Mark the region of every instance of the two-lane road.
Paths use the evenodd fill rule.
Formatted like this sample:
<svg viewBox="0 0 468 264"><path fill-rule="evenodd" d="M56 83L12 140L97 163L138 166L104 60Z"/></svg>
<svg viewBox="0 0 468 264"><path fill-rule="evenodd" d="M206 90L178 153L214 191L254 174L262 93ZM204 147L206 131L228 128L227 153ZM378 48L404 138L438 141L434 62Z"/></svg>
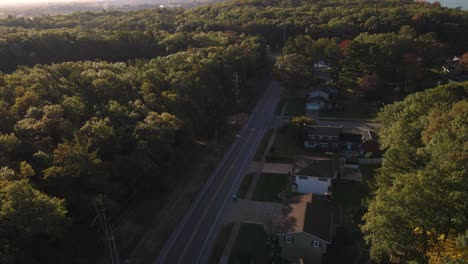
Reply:
<svg viewBox="0 0 468 264"><path fill-rule="evenodd" d="M262 97L253 111L248 122L238 135L236 140L233 144L211 176L185 216L173 232L155 263L180 264L204 263L206 261L209 249L213 242L216 232L216 228L219 221L222 217L227 204L231 202L232 196L236 191L255 152L257 146L268 128L272 125L274 118L273 113L280 96L280 90L278 82L272 81Z"/></svg>

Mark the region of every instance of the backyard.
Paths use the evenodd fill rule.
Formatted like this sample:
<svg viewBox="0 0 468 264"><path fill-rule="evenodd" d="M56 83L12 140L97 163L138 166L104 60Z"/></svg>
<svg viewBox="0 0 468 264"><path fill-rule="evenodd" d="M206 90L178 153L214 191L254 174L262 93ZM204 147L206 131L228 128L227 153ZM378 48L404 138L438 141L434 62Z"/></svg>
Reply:
<svg viewBox="0 0 468 264"><path fill-rule="evenodd" d="M255 224L242 223L236 241L229 259L229 264L236 264L251 263L264 264L271 263L272 255L272 251L269 245L267 232L265 230L263 225Z"/></svg>
<svg viewBox="0 0 468 264"><path fill-rule="evenodd" d="M363 178L363 183L353 182L335 182L333 185L333 200L342 207L342 227L337 230L337 234L332 245L327 249L327 253L325 254L323 263L327 264L350 263L366 263L369 257L367 248L365 245L362 234L359 228L362 216L365 211L365 207L362 201L370 195L371 189L370 185L373 183L375 176L380 165L362 165L361 163L360 167Z"/></svg>

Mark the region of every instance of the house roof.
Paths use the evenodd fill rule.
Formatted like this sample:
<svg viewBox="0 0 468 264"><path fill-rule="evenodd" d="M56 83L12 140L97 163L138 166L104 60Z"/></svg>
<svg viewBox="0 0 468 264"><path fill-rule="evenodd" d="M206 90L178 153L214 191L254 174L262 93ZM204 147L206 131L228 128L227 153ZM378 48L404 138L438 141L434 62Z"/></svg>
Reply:
<svg viewBox="0 0 468 264"><path fill-rule="evenodd" d="M378 134L373 131L368 131L370 130L363 132L363 136L365 140L374 140L378 141L379 139Z"/></svg>
<svg viewBox="0 0 468 264"><path fill-rule="evenodd" d="M339 208L331 201L319 196L312 196L312 193L291 198L283 209L283 217L279 226L279 232L284 233L306 232L311 235L315 236L328 242L332 242L333 231L336 226L340 224L341 218Z"/></svg>
<svg viewBox="0 0 468 264"><path fill-rule="evenodd" d="M316 96L308 99L307 100L308 103L315 102L325 102L326 100L326 99L320 96Z"/></svg>
<svg viewBox="0 0 468 264"><path fill-rule="evenodd" d="M314 135L331 136L339 136L342 130L342 126L337 127L327 126L308 126L306 129L306 133L310 135Z"/></svg>
<svg viewBox="0 0 468 264"><path fill-rule="evenodd" d="M333 202L327 199L319 197L315 197L311 203L307 203L304 225L304 232L308 233L324 240L331 243L333 235L333 231L334 227L340 224L340 220L339 211L337 207L333 203Z"/></svg>
<svg viewBox="0 0 468 264"><path fill-rule="evenodd" d="M334 178L334 172L337 168L338 162L334 159L323 158L311 157L306 157L302 156L296 158L295 161L293 170L295 175L313 176L317 177L326 178Z"/></svg>
<svg viewBox="0 0 468 264"><path fill-rule="evenodd" d="M362 134L346 133L341 133L339 136L339 141L342 142L361 142L362 140Z"/></svg>

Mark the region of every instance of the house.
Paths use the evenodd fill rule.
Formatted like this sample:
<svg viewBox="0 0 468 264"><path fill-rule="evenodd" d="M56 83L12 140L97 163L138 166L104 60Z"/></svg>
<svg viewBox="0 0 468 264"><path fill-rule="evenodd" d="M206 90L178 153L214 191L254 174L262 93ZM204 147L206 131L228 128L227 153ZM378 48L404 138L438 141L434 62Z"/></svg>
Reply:
<svg viewBox="0 0 468 264"><path fill-rule="evenodd" d="M292 175L292 190L301 193L309 193L323 195L330 193L332 180L338 178L339 166L337 159L333 159L318 157L309 157L301 156L295 158Z"/></svg>
<svg viewBox="0 0 468 264"><path fill-rule="evenodd" d="M323 100L327 100L330 98L330 94L328 90L323 88L321 87L323 86L319 86L311 89L310 90L307 97L308 99L317 98L322 98Z"/></svg>
<svg viewBox="0 0 468 264"><path fill-rule="evenodd" d="M306 126L305 131L304 148L318 148L326 152L338 152L339 148L339 136L342 131L342 126L337 127L331 126Z"/></svg>
<svg viewBox="0 0 468 264"><path fill-rule="evenodd" d="M344 156L349 157L356 157L360 154L360 150L362 142L362 134L352 133L341 133L339 136L340 147L340 151Z"/></svg>
<svg viewBox="0 0 468 264"><path fill-rule="evenodd" d="M382 155L382 151L380 148L380 144L378 136L374 131L364 131L363 136L364 140L361 146L361 154L365 155L368 153L372 153L373 158L374 157L379 157Z"/></svg>
<svg viewBox="0 0 468 264"><path fill-rule="evenodd" d="M327 252L327 246L331 244L336 233L336 229L341 223L341 213L339 208L331 201L319 196L312 196L311 193L306 195L298 196L291 199L285 206L283 210L284 214L278 224L276 236L282 259L295 263L313 264L322 263L323 254Z"/></svg>
<svg viewBox="0 0 468 264"><path fill-rule="evenodd" d="M309 99L307 100L306 105L306 110L309 111L318 111L323 109L328 105L327 101L320 97L315 97L311 99Z"/></svg>

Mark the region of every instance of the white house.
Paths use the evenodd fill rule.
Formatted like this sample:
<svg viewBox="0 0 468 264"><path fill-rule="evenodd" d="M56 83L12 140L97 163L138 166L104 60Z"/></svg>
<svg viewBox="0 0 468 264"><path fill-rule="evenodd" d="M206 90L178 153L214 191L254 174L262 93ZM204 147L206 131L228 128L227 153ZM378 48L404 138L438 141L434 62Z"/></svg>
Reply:
<svg viewBox="0 0 468 264"><path fill-rule="evenodd" d="M321 195L325 195L331 191L331 182L338 177L339 165L337 160L319 157L297 157L294 163L293 174L293 191L301 193L309 193Z"/></svg>

